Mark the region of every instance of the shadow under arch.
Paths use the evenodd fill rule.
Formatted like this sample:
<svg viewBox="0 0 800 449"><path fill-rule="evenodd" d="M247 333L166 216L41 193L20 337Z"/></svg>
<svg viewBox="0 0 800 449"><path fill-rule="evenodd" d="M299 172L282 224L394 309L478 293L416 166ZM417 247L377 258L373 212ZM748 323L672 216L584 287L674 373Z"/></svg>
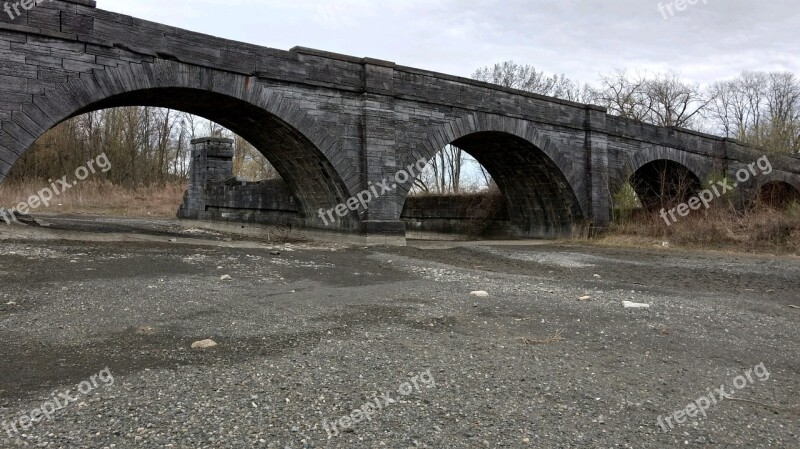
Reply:
<svg viewBox="0 0 800 449"><path fill-rule="evenodd" d="M630 177L630 182L644 210L651 211L674 206L688 201L690 197L702 190L702 182L698 176L683 164L667 159L658 159L653 161L646 163L634 171Z"/></svg>
<svg viewBox="0 0 800 449"><path fill-rule="evenodd" d="M784 209L794 202L800 203L800 188L786 181L778 180L772 180L759 185L756 196L752 199L757 203L776 209Z"/></svg>
<svg viewBox="0 0 800 449"><path fill-rule="evenodd" d="M33 103L24 107L22 112L2 124L4 134L12 136L0 141L15 157L3 166L0 175L4 178L13 163L45 132L63 121L96 110L128 106L144 106L168 108L200 116L224 126L248 141L265 156L286 182L299 204L299 213L303 226L324 227L316 211L340 203L350 196L348 187L329 158L337 152L337 139L322 130L313 118L280 94L257 83L254 78L168 61L158 60L151 64L110 67L105 70L95 70L91 76L81 77L79 82L72 78L66 84L58 85L33 98ZM359 216L352 213L342 218L337 217L336 228L344 230L359 229Z"/></svg>
<svg viewBox="0 0 800 449"><path fill-rule="evenodd" d="M514 237L537 238L555 238L571 235L586 215L575 192L577 170L569 160L544 136L524 121L508 119L493 120L482 117L471 116L449 124L430 134L430 140L420 152L418 159L431 159L448 144L461 148L479 162L493 178L505 200L512 231ZM407 192L401 192L402 207L406 204Z"/></svg>

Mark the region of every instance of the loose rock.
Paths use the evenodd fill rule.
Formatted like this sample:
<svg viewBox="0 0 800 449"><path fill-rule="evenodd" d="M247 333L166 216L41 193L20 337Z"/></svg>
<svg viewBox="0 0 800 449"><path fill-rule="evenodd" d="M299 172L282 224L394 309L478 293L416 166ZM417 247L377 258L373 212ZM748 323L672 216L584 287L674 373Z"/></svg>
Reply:
<svg viewBox="0 0 800 449"><path fill-rule="evenodd" d="M191 347L193 349L207 349L212 348L217 346L216 342L210 339L206 339L206 340L197 341L192 344Z"/></svg>
<svg viewBox="0 0 800 449"><path fill-rule="evenodd" d="M650 305L649 304L637 303L628 301L624 301L623 304L625 309L649 309Z"/></svg>

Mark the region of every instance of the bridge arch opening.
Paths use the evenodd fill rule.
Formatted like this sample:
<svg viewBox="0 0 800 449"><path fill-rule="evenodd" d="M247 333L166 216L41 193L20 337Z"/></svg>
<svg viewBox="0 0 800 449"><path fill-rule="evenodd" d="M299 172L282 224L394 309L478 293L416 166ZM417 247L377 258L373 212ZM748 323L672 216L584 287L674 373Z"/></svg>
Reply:
<svg viewBox="0 0 800 449"><path fill-rule="evenodd" d="M646 163L632 174L629 181L639 203L644 211L658 210L662 208L668 209L682 203L686 202L694 195L702 189L702 183L699 177L687 167L680 163L670 160L662 159Z"/></svg>
<svg viewBox="0 0 800 449"><path fill-rule="evenodd" d="M479 173L474 176L486 182L469 192L448 192L442 197L420 195L418 190L405 198L403 216L408 232L426 230L443 233L475 234L470 237L513 238L555 238L571 235L582 221L583 217L575 192L561 169L544 151L528 140L513 134L501 131L481 131L465 135L449 143L442 151L462 150L478 163L471 169ZM430 166L427 172L418 177L432 176ZM438 153L430 157L431 162L442 156Z"/></svg>
<svg viewBox="0 0 800 449"><path fill-rule="evenodd" d="M778 210L783 210L793 203L800 203L800 190L788 182L782 181L774 181L763 184L759 187L756 198L756 204L766 206Z"/></svg>
<svg viewBox="0 0 800 449"><path fill-rule="evenodd" d="M212 91L182 87L172 88L156 88L136 90L108 97L80 108L66 119L73 118L91 112L113 108L139 106L170 109L198 116L216 123L240 136L260 152L273 167L286 184L292 197L296 199L296 225L312 227L323 227L316 211L341 202L348 197L347 188L335 169L319 147L301 130L289 124L287 120L247 101ZM353 214L337 218L336 226L340 229L350 230L358 229L358 217Z"/></svg>
<svg viewBox="0 0 800 449"><path fill-rule="evenodd" d="M263 191L287 192L284 183L272 165L247 141L216 123L190 114L170 109L147 107L119 107L99 110L68 119L45 132L17 159L0 186L0 206L24 210L19 204L30 203L31 194L42 193L44 201L35 202L28 212L37 213L142 216L173 218L186 201L187 182L190 190L194 182L194 141L199 137L216 136L217 140L230 142L226 162L215 161L215 186L230 186L228 193ZM206 201L209 220L223 213L217 206L219 201ZM272 213L286 219L296 219L296 209L290 213ZM65 188L59 181L64 175L72 186ZM215 188L209 191L216 200L221 189ZM284 187L279 190L269 188L277 185Z"/></svg>

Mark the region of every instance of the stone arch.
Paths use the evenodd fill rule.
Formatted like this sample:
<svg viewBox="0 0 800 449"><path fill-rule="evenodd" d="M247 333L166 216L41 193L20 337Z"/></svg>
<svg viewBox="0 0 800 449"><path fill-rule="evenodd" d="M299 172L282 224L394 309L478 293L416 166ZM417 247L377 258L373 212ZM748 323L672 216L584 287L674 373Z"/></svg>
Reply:
<svg viewBox="0 0 800 449"><path fill-rule="evenodd" d="M624 170L622 178L612 183L612 192L616 192L625 182L630 182L645 209L649 209L665 207L688 200L691 195L702 189L702 181L712 175L710 164L704 164L695 155L672 148L657 146L633 153Z"/></svg>
<svg viewBox="0 0 800 449"><path fill-rule="evenodd" d="M757 179L759 187L769 183L784 183L794 188L795 190L800 191L800 175L780 170L774 170L769 175L759 175Z"/></svg>
<svg viewBox="0 0 800 449"><path fill-rule="evenodd" d="M290 99L259 83L256 78L165 60L156 60L152 63L121 63L117 66L82 74L80 78L72 77L33 97L33 101L12 114L11 120L3 121L0 133L0 149L7 156L0 167L0 181L4 178L17 158L22 155L39 136L59 123L84 113L107 108L125 106L147 106L166 107L202 116L225 126L252 143L275 167L287 183L300 204L300 214L306 226L322 227L317 211L340 203L348 198L358 185L359 179L351 176L347 184L337 167L348 165L342 163L339 149L340 141L320 125L316 119L301 109ZM359 217L354 213L339 219L335 226L341 229L359 229Z"/></svg>
<svg viewBox="0 0 800 449"><path fill-rule="evenodd" d="M774 170L768 175L763 175L759 180L754 189L748 192L748 202L752 204L758 201L771 206L779 208L783 208L793 201L800 201L800 179L797 175L781 171Z"/></svg>
<svg viewBox="0 0 800 449"><path fill-rule="evenodd" d="M548 136L528 122L523 120L481 113L474 113L437 126L427 134L427 139L417 148L413 150L408 163L420 160L430 160L448 144L456 145L471 155L486 168L498 185L505 198L510 219L515 232L524 237L550 238L567 235L588 215L586 201L575 194L586 182L580 178L581 171L573 162ZM401 210L404 205L409 191L407 187L398 191Z"/></svg>
<svg viewBox="0 0 800 449"><path fill-rule="evenodd" d="M657 146L649 146L632 154L626 165L623 175L625 179L619 180L621 185L631 176L645 165L660 160L670 161L678 164L684 167L696 177L701 180L705 179L711 176L713 171L713 165L706 159L700 156L684 151L669 147Z"/></svg>

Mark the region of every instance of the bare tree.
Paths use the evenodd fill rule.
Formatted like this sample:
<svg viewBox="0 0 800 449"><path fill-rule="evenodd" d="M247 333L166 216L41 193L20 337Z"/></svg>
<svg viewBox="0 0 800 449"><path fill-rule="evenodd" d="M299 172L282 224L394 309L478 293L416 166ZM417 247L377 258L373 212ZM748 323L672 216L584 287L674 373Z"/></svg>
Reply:
<svg viewBox="0 0 800 449"><path fill-rule="evenodd" d="M774 152L794 154L800 153L800 82L792 73L780 72L767 73L759 72L746 72L734 80L716 83L708 91L712 99L708 111L708 117L718 131L752 145L764 148Z"/></svg>
<svg viewBox="0 0 800 449"><path fill-rule="evenodd" d="M632 75L623 70L618 70L611 74L601 76L599 88L592 89L592 100L608 109L611 114L642 121L646 121L649 117L650 104L649 99L645 92L646 79L638 74Z"/></svg>
<svg viewBox="0 0 800 449"><path fill-rule="evenodd" d="M765 146L775 152L800 153L800 84L793 74L786 72L772 73L768 75L766 106L767 123L765 131L764 142Z"/></svg>
<svg viewBox="0 0 800 449"><path fill-rule="evenodd" d="M745 100L748 114L746 134L749 136L748 141L755 144L759 144L760 137L762 133L763 126L762 115L764 104L767 93L767 77L766 73L760 72L744 72L739 79L739 88Z"/></svg>
<svg viewBox="0 0 800 449"><path fill-rule="evenodd" d="M487 66L476 70L471 77L476 80L533 93L576 101L581 97L581 88L574 82L562 74L558 75L548 75L529 65L520 65L512 61L506 61L490 67Z"/></svg>
<svg viewBox="0 0 800 449"><path fill-rule="evenodd" d="M235 176L242 177L249 181L256 181L281 178L277 171L263 155L253 146L243 138L234 134L234 149L233 172Z"/></svg>
<svg viewBox="0 0 800 449"><path fill-rule="evenodd" d="M706 111L706 116L714 122L725 137L733 137L737 135L737 120L735 110L735 106L738 93L734 82L717 82L708 87L708 96L711 100Z"/></svg>
<svg viewBox="0 0 800 449"><path fill-rule="evenodd" d="M695 118L706 108L710 101L705 97L696 83L687 83L682 81L679 74L675 72L669 72L665 74L660 74L646 81L643 86L645 103L648 111L649 122L657 125L689 128L693 127Z"/></svg>

